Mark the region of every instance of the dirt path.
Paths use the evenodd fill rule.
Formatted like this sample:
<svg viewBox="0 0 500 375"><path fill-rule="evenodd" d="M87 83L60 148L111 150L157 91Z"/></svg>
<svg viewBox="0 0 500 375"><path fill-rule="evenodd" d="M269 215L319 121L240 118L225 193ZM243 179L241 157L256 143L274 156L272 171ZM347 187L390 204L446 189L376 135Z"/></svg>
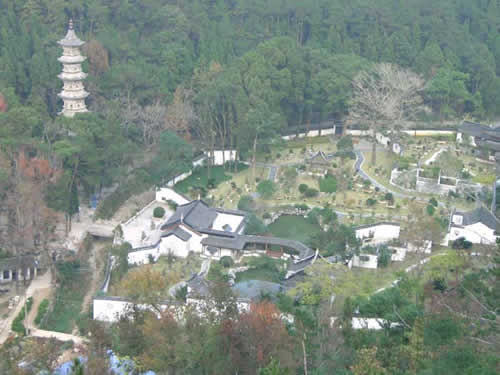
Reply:
<svg viewBox="0 0 500 375"><path fill-rule="evenodd" d="M82 312L88 311L93 297L98 290L100 286L101 281L101 277L103 274L103 270L106 265L105 259L100 259L103 253L103 251L110 243L106 241L94 241L92 246L90 250L90 255L88 260L91 271L91 280L89 288L84 298L82 305Z"/></svg>

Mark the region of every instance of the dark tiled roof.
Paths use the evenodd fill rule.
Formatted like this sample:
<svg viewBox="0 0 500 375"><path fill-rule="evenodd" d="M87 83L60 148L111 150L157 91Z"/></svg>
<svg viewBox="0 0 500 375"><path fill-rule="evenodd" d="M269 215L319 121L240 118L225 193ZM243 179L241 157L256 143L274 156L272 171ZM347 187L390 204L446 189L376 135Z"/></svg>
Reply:
<svg viewBox="0 0 500 375"><path fill-rule="evenodd" d="M206 203L201 200L197 200L178 206L176 211L162 227L162 229L181 222L181 221L194 229L198 230L211 228L214 221L217 216L217 211L209 207Z"/></svg>
<svg viewBox="0 0 500 375"><path fill-rule="evenodd" d="M179 238L184 241L185 241L189 240L192 236L191 234L179 227L177 227L173 229L163 234L162 233L162 237L167 237L173 235L177 236Z"/></svg>
<svg viewBox="0 0 500 375"><path fill-rule="evenodd" d="M462 215L463 217L462 226L466 226L471 225L478 223L482 223L491 229L496 230L500 226L493 214L483 207L480 207L472 211L466 212L455 212L455 215Z"/></svg>
<svg viewBox="0 0 500 375"><path fill-rule="evenodd" d="M274 237L247 235L242 235L234 234L231 236L226 236L210 235L202 240L202 245L235 250L243 250L247 244L252 244L273 245L280 246L297 251L299 254L298 256L301 260L314 254L310 248L300 242L281 238Z"/></svg>

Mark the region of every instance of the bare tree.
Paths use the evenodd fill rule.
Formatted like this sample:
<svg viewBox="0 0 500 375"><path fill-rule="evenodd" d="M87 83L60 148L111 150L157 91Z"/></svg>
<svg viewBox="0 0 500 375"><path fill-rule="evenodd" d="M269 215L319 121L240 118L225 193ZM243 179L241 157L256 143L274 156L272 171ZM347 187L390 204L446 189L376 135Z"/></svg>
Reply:
<svg viewBox="0 0 500 375"><path fill-rule="evenodd" d="M423 101L420 94L426 84L422 77L413 72L388 63L376 64L372 69L360 72L352 81L353 93L350 110L351 120L362 120L368 122L371 128L373 145L371 163L375 166L376 158L376 131L382 120L392 126L399 121L414 119L417 113L423 111Z"/></svg>
<svg viewBox="0 0 500 375"><path fill-rule="evenodd" d="M149 145L154 144L156 139L157 139L163 128L163 124L167 111L166 107L157 99L153 104L145 106L140 113L140 126L142 130L143 134L143 140L144 144Z"/></svg>
<svg viewBox="0 0 500 375"><path fill-rule="evenodd" d="M179 86L175 90L172 103L168 106L164 120L164 125L166 129L174 131L180 136L184 136L189 138L191 125L196 122L197 116L192 103L193 94L192 90Z"/></svg>

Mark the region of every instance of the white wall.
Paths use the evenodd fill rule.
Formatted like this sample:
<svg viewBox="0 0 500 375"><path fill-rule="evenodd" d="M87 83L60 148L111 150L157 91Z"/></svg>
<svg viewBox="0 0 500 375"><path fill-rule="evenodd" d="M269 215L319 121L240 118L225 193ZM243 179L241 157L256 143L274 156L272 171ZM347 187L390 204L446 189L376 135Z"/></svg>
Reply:
<svg viewBox="0 0 500 375"><path fill-rule="evenodd" d="M156 248L143 250L133 251L128 254L128 263L130 264L134 264L138 265L143 264L148 264L150 255L156 260L159 256L160 255L158 247L154 247Z"/></svg>
<svg viewBox="0 0 500 375"><path fill-rule="evenodd" d="M123 300L115 300L94 298L93 303L93 319L106 322L114 322L118 320L122 316L128 312L132 308L133 304L127 301Z"/></svg>
<svg viewBox="0 0 500 375"><path fill-rule="evenodd" d="M355 255L352 259L352 266L355 267L365 268L372 269L377 269L378 263L377 255L367 254L362 254L359 256ZM361 260L360 257L362 256L370 258L366 261Z"/></svg>
<svg viewBox="0 0 500 375"><path fill-rule="evenodd" d="M166 185L170 187L173 187L175 184L184 180L193 174L191 169L190 171L183 173L175 177L168 181Z"/></svg>
<svg viewBox="0 0 500 375"><path fill-rule="evenodd" d="M190 245L189 241L184 241L176 236L171 234L170 236L162 238L159 247L159 251L160 255L168 255L170 251L174 256L186 258L188 256L190 249Z"/></svg>
<svg viewBox="0 0 500 375"><path fill-rule="evenodd" d="M389 247L389 249L392 253L391 257L391 261L402 261L405 259L407 250L406 248L394 247Z"/></svg>
<svg viewBox="0 0 500 375"><path fill-rule="evenodd" d="M362 239L371 237L371 233L373 233L373 239L370 241L373 243L386 242L395 239L399 238L400 232L400 225L381 224L364 228L355 229L356 236L358 239Z"/></svg>
<svg viewBox="0 0 500 375"><path fill-rule="evenodd" d="M475 223L475 224L464 227L451 226L449 231L446 237L445 242L453 241L463 236L467 241L477 244L483 243L484 244L495 244L496 238L494 231L485 225L481 223Z"/></svg>
<svg viewBox="0 0 500 375"><path fill-rule="evenodd" d="M451 135L456 133L456 131L450 130L427 130L423 129L419 130L418 129L416 130L402 130L403 133L414 136L426 136L447 135Z"/></svg>
<svg viewBox="0 0 500 375"><path fill-rule="evenodd" d="M223 165L224 163L225 162L237 160L237 151L235 150L215 150L214 149L213 160L214 165ZM206 152L204 153L208 156L206 157L211 157L211 152Z"/></svg>
<svg viewBox="0 0 500 375"><path fill-rule="evenodd" d="M169 200L173 201L179 205L185 204L190 202L190 201L181 195L177 193L172 189L165 187L163 187L156 191L156 201L161 202L165 202Z"/></svg>
<svg viewBox="0 0 500 375"><path fill-rule="evenodd" d="M352 129L354 130L348 129L345 132L346 135L359 136L370 136L372 135L372 131L370 130L358 130Z"/></svg>

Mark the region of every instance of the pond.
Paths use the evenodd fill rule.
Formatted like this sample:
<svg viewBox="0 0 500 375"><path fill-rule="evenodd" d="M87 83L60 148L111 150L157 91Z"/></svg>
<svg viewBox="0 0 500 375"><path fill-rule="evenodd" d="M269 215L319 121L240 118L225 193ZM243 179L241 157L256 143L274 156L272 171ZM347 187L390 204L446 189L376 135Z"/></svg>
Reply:
<svg viewBox="0 0 500 375"><path fill-rule="evenodd" d="M320 231L321 227L319 225L308 222L304 217L295 215L282 215L274 222L268 226L270 233L274 236L298 241L307 244L310 236Z"/></svg>
<svg viewBox="0 0 500 375"><path fill-rule="evenodd" d="M276 295L282 290L282 286L279 284L267 281L257 280L246 280L236 283L232 288L233 292L240 298L247 298L252 299L259 298L261 295L266 294Z"/></svg>

